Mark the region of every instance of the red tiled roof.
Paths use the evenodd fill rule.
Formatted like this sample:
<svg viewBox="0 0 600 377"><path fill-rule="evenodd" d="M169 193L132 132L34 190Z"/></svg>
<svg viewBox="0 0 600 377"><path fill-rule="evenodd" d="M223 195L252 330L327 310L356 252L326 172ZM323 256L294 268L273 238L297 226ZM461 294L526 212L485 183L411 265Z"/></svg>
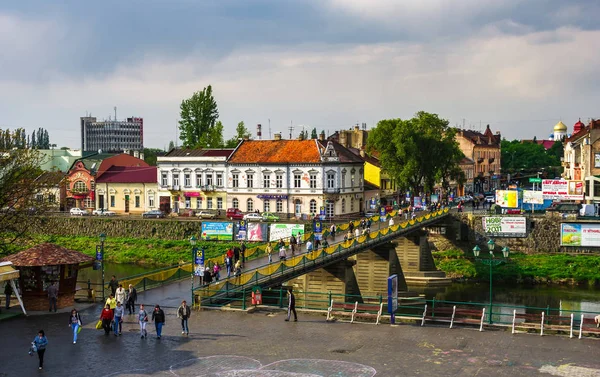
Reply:
<svg viewBox="0 0 600 377"><path fill-rule="evenodd" d="M321 163L321 155L316 140L244 140L230 157L229 162L232 163Z"/></svg>
<svg viewBox="0 0 600 377"><path fill-rule="evenodd" d="M365 160L359 155L361 154L356 154L352 151L335 141L330 140L338 157L340 162L343 163L353 162L360 163L364 163ZM322 141L318 141L321 146L323 151L327 147L328 141Z"/></svg>
<svg viewBox="0 0 600 377"><path fill-rule="evenodd" d="M157 167L153 166L143 167L112 166L96 179L97 183L157 183Z"/></svg>
<svg viewBox="0 0 600 377"><path fill-rule="evenodd" d="M234 150L235 149L200 149L182 148L177 149L173 149L164 156L169 157L197 157L201 156L210 157L229 157Z"/></svg>
<svg viewBox="0 0 600 377"><path fill-rule="evenodd" d="M0 261L10 261L16 266L40 266L63 265L77 264L94 260L95 259L80 252L71 250L51 243L42 243L24 251L4 257Z"/></svg>

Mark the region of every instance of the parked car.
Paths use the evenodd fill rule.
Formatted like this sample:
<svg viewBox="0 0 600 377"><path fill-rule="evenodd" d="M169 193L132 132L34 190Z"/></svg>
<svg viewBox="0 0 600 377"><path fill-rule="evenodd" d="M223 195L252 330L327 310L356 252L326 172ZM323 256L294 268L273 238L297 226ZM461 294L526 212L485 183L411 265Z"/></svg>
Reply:
<svg viewBox="0 0 600 377"><path fill-rule="evenodd" d="M262 221L263 219L263 218L260 214L256 213L249 213L243 216L243 218L244 220L249 221Z"/></svg>
<svg viewBox="0 0 600 377"><path fill-rule="evenodd" d="M226 217L231 220L240 220L244 219L244 215L239 209L235 208L229 208L226 213Z"/></svg>
<svg viewBox="0 0 600 377"><path fill-rule="evenodd" d="M70 209L70 215L77 216L86 216L90 215L90 213L87 209L83 209L75 207Z"/></svg>
<svg viewBox="0 0 600 377"><path fill-rule="evenodd" d="M115 216L116 214L115 212L103 209L97 209L93 211L92 210L92 215L101 216Z"/></svg>
<svg viewBox="0 0 600 377"><path fill-rule="evenodd" d="M280 219L280 217L272 213L268 212L263 212L262 215L262 219L265 221L279 221Z"/></svg>
<svg viewBox="0 0 600 377"><path fill-rule="evenodd" d="M196 215L198 218L207 219L214 219L216 216L216 214L211 212L205 211L200 211L196 213Z"/></svg>
<svg viewBox="0 0 600 377"><path fill-rule="evenodd" d="M163 218L165 217L165 213L163 211L159 210L152 210L142 214L142 217L145 218Z"/></svg>

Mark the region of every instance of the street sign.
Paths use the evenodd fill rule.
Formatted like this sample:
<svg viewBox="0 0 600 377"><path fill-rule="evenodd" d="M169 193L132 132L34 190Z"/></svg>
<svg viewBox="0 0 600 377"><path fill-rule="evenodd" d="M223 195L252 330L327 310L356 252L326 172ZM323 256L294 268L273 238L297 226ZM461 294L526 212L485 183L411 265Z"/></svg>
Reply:
<svg viewBox="0 0 600 377"><path fill-rule="evenodd" d="M540 178L536 178L530 177L529 179L529 183L541 183L542 181L542 179Z"/></svg>

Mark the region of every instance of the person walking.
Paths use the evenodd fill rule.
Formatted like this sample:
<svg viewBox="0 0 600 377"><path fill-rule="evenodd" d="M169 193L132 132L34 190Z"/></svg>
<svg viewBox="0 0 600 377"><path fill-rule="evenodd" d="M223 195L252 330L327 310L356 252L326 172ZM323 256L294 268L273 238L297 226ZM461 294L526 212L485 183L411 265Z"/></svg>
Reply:
<svg viewBox="0 0 600 377"><path fill-rule="evenodd" d="M112 275L110 282L108 284L109 288L110 287L113 297L115 296L117 288L119 287L119 284L117 280L115 275Z"/></svg>
<svg viewBox="0 0 600 377"><path fill-rule="evenodd" d="M333 240L335 240L335 236L336 234L337 228L335 224L336 223L333 223L330 228L330 232Z"/></svg>
<svg viewBox="0 0 600 377"><path fill-rule="evenodd" d="M43 369L44 356L48 342L48 341L45 335L44 330L39 330L38 334L34 339L32 343L32 346L36 348L35 349L38 355L39 363L39 370Z"/></svg>
<svg viewBox="0 0 600 377"><path fill-rule="evenodd" d="M129 284L129 288L127 298L127 306L129 311L129 315L133 314L135 311L135 303L137 300L137 292L135 288L132 284Z"/></svg>
<svg viewBox="0 0 600 377"><path fill-rule="evenodd" d="M215 281L218 281L220 278L220 272L221 268L218 263L219 262L215 262L214 266L213 267L213 274L215 278Z"/></svg>
<svg viewBox="0 0 600 377"><path fill-rule="evenodd" d="M232 261L228 254L227 256L226 254L225 259L225 264L227 273L227 277L228 279L231 275L232 265Z"/></svg>
<svg viewBox="0 0 600 377"><path fill-rule="evenodd" d="M114 317L113 311L110 309L110 305L106 304L100 315L99 319L102 321L102 328L103 328L105 332L105 336L108 336L111 328L111 323Z"/></svg>
<svg viewBox="0 0 600 377"><path fill-rule="evenodd" d="M245 241L241 241L240 249L240 253L242 268L244 268L245 260L245 256L246 246L244 242Z"/></svg>
<svg viewBox="0 0 600 377"><path fill-rule="evenodd" d="M279 257L280 261L285 261L286 259L286 251L285 246L281 246L279 249Z"/></svg>
<svg viewBox="0 0 600 377"><path fill-rule="evenodd" d="M311 241L309 239L306 244L307 253L309 253L313 251L313 245Z"/></svg>
<svg viewBox="0 0 600 377"><path fill-rule="evenodd" d="M354 236L357 240L358 239L361 233L360 232L360 228L358 227L356 227L354 231Z"/></svg>
<svg viewBox="0 0 600 377"><path fill-rule="evenodd" d="M241 261L239 260L235 263L234 270L234 276L238 276L241 275L242 267Z"/></svg>
<svg viewBox="0 0 600 377"><path fill-rule="evenodd" d="M240 258L240 248L236 246L235 246L233 251L234 257L234 263L238 263L237 262Z"/></svg>
<svg viewBox="0 0 600 377"><path fill-rule="evenodd" d="M182 331L182 335L184 334L189 335L189 333L188 320L191 315L191 310L189 306L187 306L186 300L183 300L177 311L177 315L181 320Z"/></svg>
<svg viewBox="0 0 600 377"><path fill-rule="evenodd" d="M114 332L115 336L118 336L122 334L122 323L124 312L124 308L119 300L118 302L117 300L116 306L114 310L114 319L113 323L114 327Z"/></svg>
<svg viewBox="0 0 600 377"><path fill-rule="evenodd" d="M119 284L114 295L115 299L117 302L121 302L121 304L124 304L126 302L126 298L127 292L123 287L122 284Z"/></svg>
<svg viewBox="0 0 600 377"><path fill-rule="evenodd" d="M109 307L113 312L114 315L114 309L116 308L117 304L117 302L113 295L111 293L107 299L105 303L105 305L108 305Z"/></svg>
<svg viewBox="0 0 600 377"><path fill-rule="evenodd" d="M6 301L5 304L5 308L8 310L10 306L10 301L12 293L12 288L10 285L10 281L6 281L5 284L4 292Z"/></svg>
<svg viewBox="0 0 600 377"><path fill-rule="evenodd" d="M54 308L54 312L58 311L57 310L58 289L57 285L56 287L56 282L53 281L47 290L48 294L49 304L49 312L51 312Z"/></svg>
<svg viewBox="0 0 600 377"><path fill-rule="evenodd" d="M295 296L293 293L292 288L288 288L288 305L287 318L284 320L289 322L292 311L294 315L294 322L297 322L297 315L295 307Z"/></svg>
<svg viewBox="0 0 600 377"><path fill-rule="evenodd" d="M154 322L157 335L157 339L161 339L162 327L164 326L165 322L165 316L164 312L157 303L154 310L152 314L152 319Z"/></svg>
<svg viewBox="0 0 600 377"><path fill-rule="evenodd" d="M395 224L394 221L393 217L390 217L389 223L389 227L395 226L393 225Z"/></svg>
<svg viewBox="0 0 600 377"><path fill-rule="evenodd" d="M141 336L142 339L147 338L147 334L146 327L148 320L148 316L143 304L140 304L139 310L138 313L138 320L140 328L140 332Z"/></svg>
<svg viewBox="0 0 600 377"><path fill-rule="evenodd" d="M268 260L269 264L272 263L272 255L273 249L270 242L269 242L266 247L265 251L268 257Z"/></svg>
<svg viewBox="0 0 600 377"><path fill-rule="evenodd" d="M73 333L73 344L76 344L77 340L78 334L82 325L81 319L79 313L76 309L72 309L69 320L69 326L71 329Z"/></svg>
<svg viewBox="0 0 600 377"><path fill-rule="evenodd" d="M289 242L291 250L292 256L293 257L295 253L296 249L297 241L296 237L293 235L292 235Z"/></svg>

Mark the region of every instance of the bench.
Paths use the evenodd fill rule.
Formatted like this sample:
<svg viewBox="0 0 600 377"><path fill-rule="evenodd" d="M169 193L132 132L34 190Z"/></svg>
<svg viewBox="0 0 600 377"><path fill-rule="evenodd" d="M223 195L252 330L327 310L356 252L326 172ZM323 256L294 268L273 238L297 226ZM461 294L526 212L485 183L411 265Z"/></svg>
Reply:
<svg viewBox="0 0 600 377"><path fill-rule="evenodd" d="M584 331L586 333L591 333L600 334L600 330L599 325L596 321L595 316L591 316L587 317L583 314L581 314L580 319L579 335L579 339L581 339L583 335Z"/></svg>
<svg viewBox="0 0 600 377"><path fill-rule="evenodd" d="M535 314L517 313L516 310L513 310L512 334L515 334L516 327L519 327L527 329L540 329L541 335L543 335L543 326L545 313L543 311L540 316L540 314ZM523 321L516 321L521 320Z"/></svg>
<svg viewBox="0 0 600 377"><path fill-rule="evenodd" d="M350 323L354 323L357 318L374 318L376 322L374 323L377 325L379 324L383 308L383 303L377 304L359 303L358 301L353 304L352 303L338 302L332 300L327 312L327 321L331 321L334 314L341 315L350 315L351 317ZM377 314L373 312L377 310Z"/></svg>
<svg viewBox="0 0 600 377"><path fill-rule="evenodd" d="M450 307L444 307L428 308L428 305L425 305L421 322L421 326L424 326L427 320L431 321L446 322L450 323L449 328L453 328L454 323L472 324L479 325L479 331L483 331L483 324L485 316L485 308L480 309L458 308L456 306Z"/></svg>
<svg viewBox="0 0 600 377"><path fill-rule="evenodd" d="M541 327L540 335L542 335L545 328L550 330L563 331L568 331L571 339L573 337L574 315L572 314L568 316L556 315L550 315L544 316L545 319Z"/></svg>

